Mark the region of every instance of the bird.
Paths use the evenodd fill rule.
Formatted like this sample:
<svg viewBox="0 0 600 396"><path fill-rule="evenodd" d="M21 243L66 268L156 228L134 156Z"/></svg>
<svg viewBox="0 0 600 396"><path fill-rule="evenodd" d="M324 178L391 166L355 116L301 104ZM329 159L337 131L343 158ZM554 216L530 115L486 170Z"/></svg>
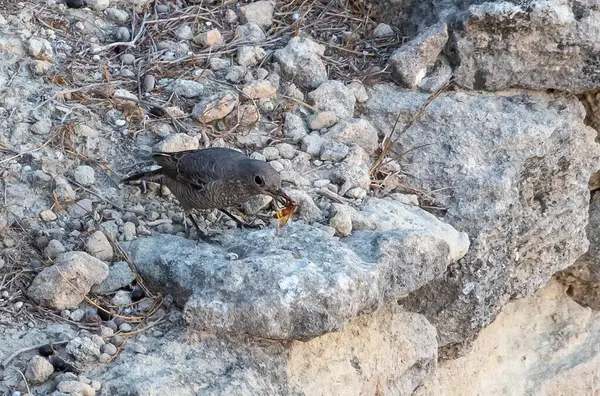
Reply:
<svg viewBox="0 0 600 396"><path fill-rule="evenodd" d="M285 202L289 198L281 188L281 179L279 173L267 162L250 158L246 154L233 149L221 147L207 148L174 152L154 152L151 157L160 168L150 171L137 173L123 179L124 184L141 184L145 187L145 183L154 182L167 186L183 208L185 213L197 230L200 238L209 242L213 242L209 236L201 230L192 213L194 209L217 209L235 221L238 226L254 228L230 213L227 208L239 205L256 195L265 195L273 197L276 202Z"/></svg>

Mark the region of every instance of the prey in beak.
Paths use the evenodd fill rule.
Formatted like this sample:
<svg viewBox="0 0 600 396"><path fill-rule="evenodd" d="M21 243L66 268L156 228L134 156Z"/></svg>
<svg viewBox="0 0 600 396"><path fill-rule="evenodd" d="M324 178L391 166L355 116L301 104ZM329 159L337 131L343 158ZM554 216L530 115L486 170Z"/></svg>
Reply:
<svg viewBox="0 0 600 396"><path fill-rule="evenodd" d="M283 209L277 209L273 217L280 220L279 228L283 227L291 218L297 206L293 199L288 195L281 189L274 192L269 192L269 195L273 197L275 203L276 203L275 207L277 208L277 204L281 204L284 206Z"/></svg>

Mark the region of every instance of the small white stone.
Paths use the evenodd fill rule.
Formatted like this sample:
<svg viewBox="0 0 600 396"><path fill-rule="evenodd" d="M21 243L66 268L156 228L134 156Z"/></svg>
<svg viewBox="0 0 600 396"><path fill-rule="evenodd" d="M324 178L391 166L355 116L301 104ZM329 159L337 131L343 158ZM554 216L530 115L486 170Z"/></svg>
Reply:
<svg viewBox="0 0 600 396"><path fill-rule="evenodd" d="M391 26L384 23L380 23L374 30L373 33L375 37L384 37L393 36L394 32Z"/></svg>
<svg viewBox="0 0 600 396"><path fill-rule="evenodd" d="M40 218L44 221L48 222L53 221L55 221L57 218L56 214L54 212L50 210L45 210L40 213Z"/></svg>
<svg viewBox="0 0 600 396"><path fill-rule="evenodd" d="M265 157L267 161L275 160L280 158L280 154L278 149L274 147L270 146L265 148L264 148L262 152L263 156Z"/></svg>
<svg viewBox="0 0 600 396"><path fill-rule="evenodd" d="M76 168L73 172L73 176L76 182L84 186L89 186L95 183L95 172L93 168L89 166L85 165L81 165Z"/></svg>
<svg viewBox="0 0 600 396"><path fill-rule="evenodd" d="M115 125L119 127L125 126L127 122L125 120L119 119L115 121Z"/></svg>

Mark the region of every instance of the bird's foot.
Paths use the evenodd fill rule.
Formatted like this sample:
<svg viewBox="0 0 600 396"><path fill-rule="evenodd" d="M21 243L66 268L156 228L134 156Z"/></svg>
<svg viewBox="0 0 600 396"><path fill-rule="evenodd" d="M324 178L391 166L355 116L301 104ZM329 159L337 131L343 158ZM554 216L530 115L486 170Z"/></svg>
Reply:
<svg viewBox="0 0 600 396"><path fill-rule="evenodd" d="M244 229L262 229L265 227L264 224L258 223L259 224L237 223L238 228L243 230Z"/></svg>

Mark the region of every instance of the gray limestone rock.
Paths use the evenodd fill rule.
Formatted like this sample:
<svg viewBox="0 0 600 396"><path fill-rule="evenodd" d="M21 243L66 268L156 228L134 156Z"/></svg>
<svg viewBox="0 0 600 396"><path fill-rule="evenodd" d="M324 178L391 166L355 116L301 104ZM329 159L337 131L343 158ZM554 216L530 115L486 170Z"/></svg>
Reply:
<svg viewBox="0 0 600 396"><path fill-rule="evenodd" d="M297 222L290 223L284 228L276 230L272 228L254 231L231 231L221 237L222 246L199 244L195 241L169 235L162 235L134 241L126 245L139 272L145 279L159 289L166 290L185 305L184 319L191 328L218 334L246 334L252 337L285 340L308 339L333 331L340 331L351 319L417 289L443 273L448 265L459 258L468 248L468 239L430 214L413 207L419 214L399 211L398 216L407 218L400 228L387 231L360 231L341 242L319 229ZM232 261L227 258L228 253L235 253L239 260ZM440 226L445 232L436 231Z"/></svg>
<svg viewBox="0 0 600 396"><path fill-rule="evenodd" d="M433 26L392 53L389 61L395 73L406 86L410 88L415 88L427 74L427 70L434 65L437 58L448 40L448 30L446 24L439 24Z"/></svg>
<svg viewBox="0 0 600 396"><path fill-rule="evenodd" d="M600 13L599 8L558 0L537 1L534 6L506 2L488 2L470 7L461 28L454 32L458 67L454 74L455 81L463 87L480 90L501 90L516 87L538 90L555 89L578 93L600 86L600 69L598 65L598 24Z"/></svg>
<svg viewBox="0 0 600 396"><path fill-rule="evenodd" d="M281 70L284 76L303 88L311 89L315 89L328 78L327 71L323 62L320 57L324 54L325 47L307 38L293 37L284 48L275 51L274 56L275 60L281 65Z"/></svg>
<svg viewBox="0 0 600 396"><path fill-rule="evenodd" d="M308 97L317 109L324 111L331 111L341 118L349 118L353 117L354 111L354 107L356 103L356 99L352 91L341 82L339 81L331 80L323 83L316 89L308 93Z"/></svg>
<svg viewBox="0 0 600 396"><path fill-rule="evenodd" d="M511 297L531 294L548 280L552 274L570 265L588 249L585 230L589 197L588 180L598 166L600 151L595 141L595 131L584 125L585 109L575 98L557 94L529 94L516 92L500 96L471 93L451 93L443 95L430 104L417 123L400 137L396 152L401 153L416 147L422 147L403 156L403 169L412 176L407 182L414 188L431 191L437 205L445 208L446 220L460 230L468 233L473 243L471 249L459 266L451 267L446 277L435 280L402 302L409 309L423 313L437 326L441 345L456 345L458 349L493 319L501 306ZM422 102L417 94L411 97L417 103L410 103L404 92L397 92L399 100L392 103L389 88L376 87L369 92L371 98L366 104L368 114L385 129L391 130L397 113L412 115Z"/></svg>

